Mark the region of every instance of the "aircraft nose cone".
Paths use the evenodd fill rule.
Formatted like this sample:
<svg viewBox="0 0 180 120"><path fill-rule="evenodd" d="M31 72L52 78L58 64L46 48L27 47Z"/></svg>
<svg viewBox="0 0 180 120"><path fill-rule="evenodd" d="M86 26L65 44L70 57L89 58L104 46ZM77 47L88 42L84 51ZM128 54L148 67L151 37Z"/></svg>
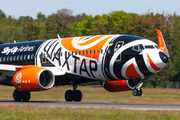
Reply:
<svg viewBox="0 0 180 120"><path fill-rule="evenodd" d="M169 59L167 55L163 52L159 52L159 55L161 59L164 63L168 63Z"/></svg>

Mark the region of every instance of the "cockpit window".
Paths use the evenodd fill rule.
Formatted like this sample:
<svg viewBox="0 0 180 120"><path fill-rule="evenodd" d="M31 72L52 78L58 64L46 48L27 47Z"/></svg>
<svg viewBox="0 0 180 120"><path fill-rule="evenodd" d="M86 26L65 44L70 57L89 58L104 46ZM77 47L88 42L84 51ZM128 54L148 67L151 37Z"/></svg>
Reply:
<svg viewBox="0 0 180 120"><path fill-rule="evenodd" d="M137 45L133 47L133 50L138 51L139 51L139 46Z"/></svg>
<svg viewBox="0 0 180 120"><path fill-rule="evenodd" d="M156 44L155 47L156 49L160 49L159 48Z"/></svg>
<svg viewBox="0 0 180 120"><path fill-rule="evenodd" d="M139 52L143 50L144 48L142 44L137 45L133 46L133 50Z"/></svg>
<svg viewBox="0 0 180 120"><path fill-rule="evenodd" d="M142 44L141 44L139 46L141 52L144 48Z"/></svg>
<svg viewBox="0 0 180 120"><path fill-rule="evenodd" d="M146 45L145 48L148 49L154 49L154 46L152 45Z"/></svg>

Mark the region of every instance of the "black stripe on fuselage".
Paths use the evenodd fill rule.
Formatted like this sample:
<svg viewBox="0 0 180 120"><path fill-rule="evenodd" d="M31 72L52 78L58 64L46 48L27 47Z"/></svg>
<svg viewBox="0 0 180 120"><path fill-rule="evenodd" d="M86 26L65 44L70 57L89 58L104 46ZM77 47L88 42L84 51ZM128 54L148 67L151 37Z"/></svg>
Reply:
<svg viewBox="0 0 180 120"><path fill-rule="evenodd" d="M102 66L104 77L111 80L115 80L115 78L111 75L109 68L109 64L112 57L114 53L118 43L120 47L118 49L123 46L133 41L146 39L141 37L129 35L121 35L116 38L110 41L114 43L113 44L112 46L107 46L105 50L104 56L102 62ZM119 57L122 57L121 62L120 60L116 60L114 65L114 69L116 76L118 76L119 79L124 79L121 74L121 72L120 68L122 68L123 64L128 60L131 58L126 58L122 56ZM134 55L139 53L132 53L132 48L131 46L131 51L129 53ZM110 50L110 54L109 52Z"/></svg>
<svg viewBox="0 0 180 120"><path fill-rule="evenodd" d="M37 41L32 41L24 42L12 43L8 43L0 44L0 64L4 64L21 65L35 65L35 56L36 52L41 44L46 41L44 40L41 40Z"/></svg>
<svg viewBox="0 0 180 120"><path fill-rule="evenodd" d="M137 36L127 35L122 35L118 37L113 41L114 43L113 44L117 42L118 41L123 41L124 43L124 45L131 42L136 40L140 40L145 39L145 38Z"/></svg>

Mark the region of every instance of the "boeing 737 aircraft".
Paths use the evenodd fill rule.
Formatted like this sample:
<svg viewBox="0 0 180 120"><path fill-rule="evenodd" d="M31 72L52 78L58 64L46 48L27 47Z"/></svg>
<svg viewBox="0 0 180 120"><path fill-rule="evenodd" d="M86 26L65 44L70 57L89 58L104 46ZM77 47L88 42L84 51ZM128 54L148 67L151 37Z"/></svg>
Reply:
<svg viewBox="0 0 180 120"><path fill-rule="evenodd" d="M60 38L58 34L58 39L42 40L13 43L0 43L0 84L3 85L13 86L17 89L14 90L13 97L15 101L30 101L30 91L39 91L51 89L54 86L73 85L73 90L67 90L65 94L65 101L81 101L82 97L82 92L76 88L79 84L91 82L100 82L105 89L113 92L131 90L134 96L141 96L142 92L141 87L144 81L152 80L155 73L156 73L166 66L169 60L169 54L162 36L161 32L157 29L158 35L159 46L155 43L142 37L127 35L98 35L79 37Z"/></svg>

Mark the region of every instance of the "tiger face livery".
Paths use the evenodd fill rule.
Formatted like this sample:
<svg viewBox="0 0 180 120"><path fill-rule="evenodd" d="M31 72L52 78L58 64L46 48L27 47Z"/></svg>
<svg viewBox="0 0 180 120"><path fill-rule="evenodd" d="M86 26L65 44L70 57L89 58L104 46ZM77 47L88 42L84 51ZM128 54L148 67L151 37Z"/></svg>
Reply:
<svg viewBox="0 0 180 120"><path fill-rule="evenodd" d="M141 37L129 35L99 35L79 37L60 38L56 39L34 41L28 42L10 43L6 43L0 44L0 71L1 73L0 84L7 85L14 85L16 88L13 95L15 101L29 101L30 97L30 91L34 91L45 90L52 88L53 86L68 85L73 85L73 90L68 90L65 94L65 101L81 101L82 97L82 92L76 89L78 84L92 82L99 82L103 85L106 90L111 91L118 91L133 90L133 95L138 95L142 94L142 90L140 88L144 80L152 80L154 74L158 72L167 65L169 58L169 54L165 45L161 32L157 29L158 35L158 39L161 44L161 49L159 49L158 45L151 41L147 39ZM27 93L24 95L18 95L22 93ZM18 81L19 77L22 80ZM29 82L22 82L27 81Z"/></svg>

